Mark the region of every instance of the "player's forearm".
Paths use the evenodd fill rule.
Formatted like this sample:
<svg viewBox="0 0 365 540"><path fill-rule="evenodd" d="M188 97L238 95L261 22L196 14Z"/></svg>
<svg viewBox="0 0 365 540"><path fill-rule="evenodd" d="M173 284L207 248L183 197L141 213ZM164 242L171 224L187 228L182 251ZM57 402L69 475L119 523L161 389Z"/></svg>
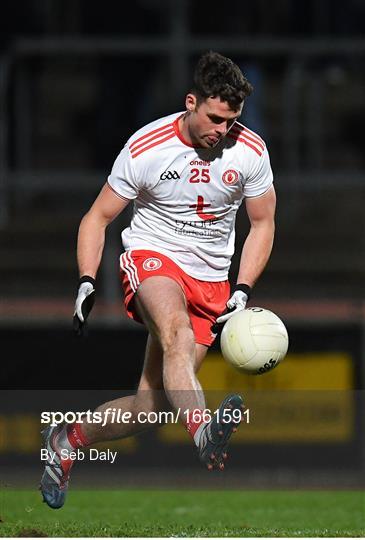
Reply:
<svg viewBox="0 0 365 540"><path fill-rule="evenodd" d="M77 258L80 277L86 275L95 278L101 261L105 242L105 231L107 224L102 222L98 219L89 211L83 218L80 224L78 235L77 250Z"/></svg>
<svg viewBox="0 0 365 540"><path fill-rule="evenodd" d="M244 283L252 287L258 279L266 266L272 250L275 230L275 224L273 220L271 220L256 226L252 226L243 246L240 262L239 272L237 279L237 283Z"/></svg>

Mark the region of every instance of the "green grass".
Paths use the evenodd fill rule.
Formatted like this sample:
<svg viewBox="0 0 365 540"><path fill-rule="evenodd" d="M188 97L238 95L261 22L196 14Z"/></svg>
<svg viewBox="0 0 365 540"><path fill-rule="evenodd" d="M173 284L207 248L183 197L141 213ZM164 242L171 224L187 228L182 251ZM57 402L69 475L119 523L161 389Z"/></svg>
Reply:
<svg viewBox="0 0 365 540"><path fill-rule="evenodd" d="M212 491L116 490L70 491L66 505L60 510L52 510L42 503L39 492L3 489L0 493L0 536L105 537L157 537L202 537L286 537L360 537L365 535L365 495L359 491Z"/></svg>

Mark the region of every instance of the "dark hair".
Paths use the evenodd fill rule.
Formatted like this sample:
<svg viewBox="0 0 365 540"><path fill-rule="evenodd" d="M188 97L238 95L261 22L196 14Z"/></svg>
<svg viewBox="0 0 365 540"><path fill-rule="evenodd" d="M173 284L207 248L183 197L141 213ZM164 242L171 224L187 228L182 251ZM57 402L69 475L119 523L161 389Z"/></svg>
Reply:
<svg viewBox="0 0 365 540"><path fill-rule="evenodd" d="M196 66L194 74L194 85L191 91L195 94L199 103L209 97L220 97L221 101L226 101L233 110L238 110L245 97L251 94L253 87L244 76L238 66L230 59L216 52L210 51L201 56Z"/></svg>

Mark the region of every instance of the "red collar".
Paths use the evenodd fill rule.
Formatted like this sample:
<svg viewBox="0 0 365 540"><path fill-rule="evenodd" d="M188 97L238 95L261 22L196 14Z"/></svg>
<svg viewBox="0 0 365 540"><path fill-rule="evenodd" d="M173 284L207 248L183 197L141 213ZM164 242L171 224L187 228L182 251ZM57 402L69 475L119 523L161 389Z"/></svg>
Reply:
<svg viewBox="0 0 365 540"><path fill-rule="evenodd" d="M176 135L180 140L183 144L191 148L203 148L202 146L198 145L194 145L188 142L183 136L180 131L178 121L183 117L185 113L182 113L178 118L177 117L173 123L174 130Z"/></svg>

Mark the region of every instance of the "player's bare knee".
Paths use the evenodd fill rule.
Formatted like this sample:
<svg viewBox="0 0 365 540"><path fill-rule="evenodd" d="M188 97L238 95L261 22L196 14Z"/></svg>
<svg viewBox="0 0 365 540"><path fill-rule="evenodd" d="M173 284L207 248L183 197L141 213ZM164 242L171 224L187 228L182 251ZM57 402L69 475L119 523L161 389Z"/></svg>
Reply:
<svg viewBox="0 0 365 540"><path fill-rule="evenodd" d="M183 323L179 325L174 325L169 328L162 331L160 336L161 344L164 356L164 364L165 362L166 356L174 358L175 356L179 356L191 355L194 348L194 334L190 324Z"/></svg>

